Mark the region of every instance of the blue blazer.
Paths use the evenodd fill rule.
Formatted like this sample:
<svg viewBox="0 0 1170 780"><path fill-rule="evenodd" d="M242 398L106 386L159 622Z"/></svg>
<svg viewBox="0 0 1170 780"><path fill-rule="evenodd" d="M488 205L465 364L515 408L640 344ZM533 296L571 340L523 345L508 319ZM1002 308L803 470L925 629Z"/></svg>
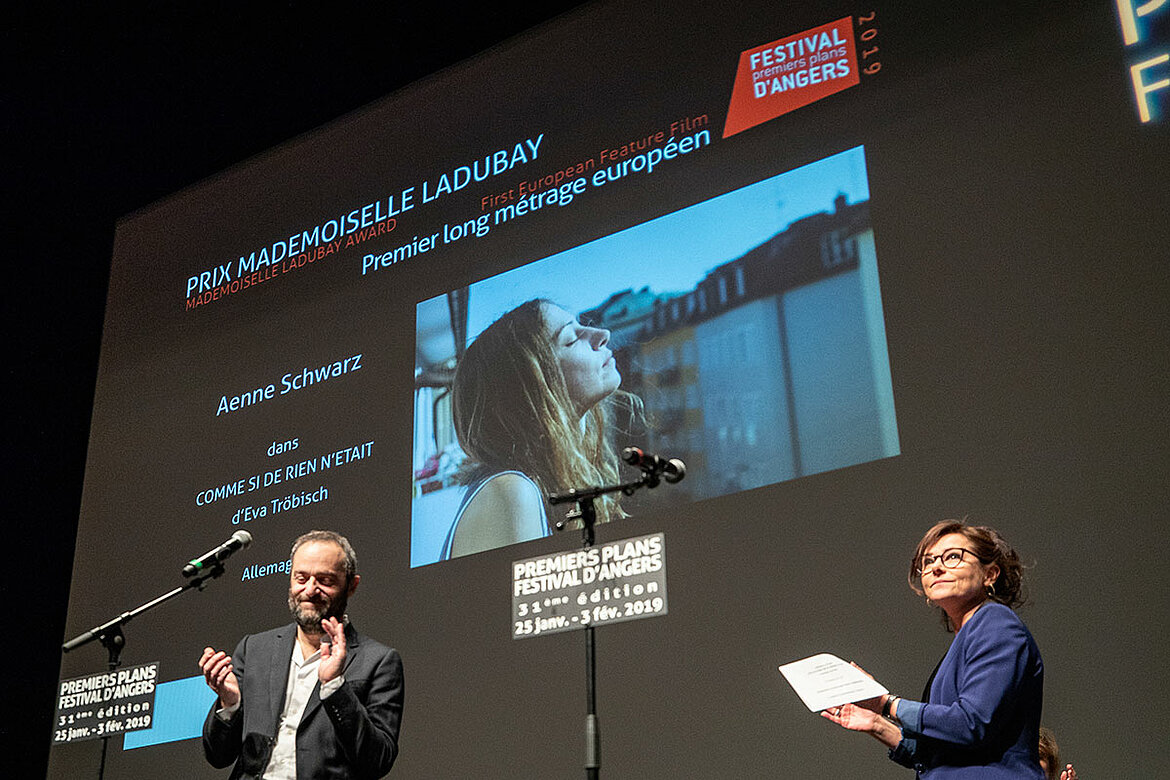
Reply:
<svg viewBox="0 0 1170 780"><path fill-rule="evenodd" d="M398 752L398 735L403 703L403 676L401 659L396 651L362 635L346 625L347 651L343 672L345 683L323 702L319 697L319 683L312 692L298 728L296 739L298 780L328 778L377 779L389 772ZM241 707L227 723L216 715L217 700L204 723L202 740L206 759L219 769L235 763L230 780L252 780L261 776L269 761L286 690L297 626L291 625L243 638L231 658L241 690Z"/></svg>
<svg viewBox="0 0 1170 780"><path fill-rule="evenodd" d="M1013 610L1000 603L985 602L955 636L932 681L927 703L899 700L897 714L902 724L903 740L889 755L897 762L917 770L918 776L938 780L953 778L978 778L986 780L1030 778L1045 780L1038 759L1038 736L1043 694L1043 662L1032 635Z"/></svg>

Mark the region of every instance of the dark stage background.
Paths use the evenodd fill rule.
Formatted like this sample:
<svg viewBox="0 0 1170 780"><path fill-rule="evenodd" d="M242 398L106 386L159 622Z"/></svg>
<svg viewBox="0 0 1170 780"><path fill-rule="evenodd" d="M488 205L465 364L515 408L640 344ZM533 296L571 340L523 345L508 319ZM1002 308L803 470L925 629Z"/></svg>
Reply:
<svg viewBox="0 0 1170 780"><path fill-rule="evenodd" d="M1165 776L1163 701L1170 687L1157 628L1168 609L1163 540L1167 532L1167 248L1170 205L1165 124L1141 127L1134 113L1114 2L1103 0L1032 9L1004 1L954 13L936 3L897 4L899 26L890 29L892 102L869 101L878 123L844 127L839 148L866 143L901 455L883 460L607 528L607 539L663 529L679 552L670 616L599 631L604 772L616 777L758 777L762 766L804 767L801 776L900 776L869 739L837 732L807 713L774 672L775 664L825 649L859 661L897 692L914 695L947 640L901 582L906 554L922 529L938 517L967 514L1002 528L1032 562L1034 604L1021 613L1040 643L1047 666L1045 716L1085 778ZM143 6L50 7L10 24L3 36L4 215L15 240L4 259L6 416L4 528L12 551L0 587L8 621L9 707L0 724L14 778L45 774L62 640L131 605L101 601L158 550L130 537L106 574L76 592L94 607L66 627L65 618L116 220L568 10L577 3L371 6L296 3L161 10ZM580 773L581 644L576 635L465 647L425 621L429 594L447 593L444 572L482 588L521 548L421 570L399 606L378 618L402 636L385 638L405 649L409 685L399 775L427 778L427 753L487 776L576 776ZM492 728L468 714L502 692L466 667L509 667L518 655L531 675L514 671L505 690L515 721L518 775L479 753ZM819 131L802 111L840 119L845 103L829 100L792 114L794 160L821 156ZM755 44L868 8L828 3L838 15L796 8L791 29L768 24ZM67 767L96 765L97 742L60 747ZM200 761L194 741L159 748L172 762ZM353 603L364 627L379 609L371 587ZM447 722L451 680L475 680ZM994 74L991 87L948 77L978 72ZM93 645L82 668L97 672L105 654ZM929 37L912 35L917 6ZM969 184L935 192L931 183L954 180Z"/></svg>
<svg viewBox="0 0 1170 780"><path fill-rule="evenodd" d="M578 4L553 2L341 4L331 8L312 2L206 4L175 8L143 3L48 3L12 14L3 31L2 173L5 221L12 244L1 264L7 277L2 308L10 355L5 361L4 511L0 519L18 560L0 586L10 610L13 656L21 659L8 675L11 700L22 704L0 718L8 777L43 777L47 760L64 622L115 223L122 216L489 47ZM111 569L124 570L125 561L112 561Z"/></svg>

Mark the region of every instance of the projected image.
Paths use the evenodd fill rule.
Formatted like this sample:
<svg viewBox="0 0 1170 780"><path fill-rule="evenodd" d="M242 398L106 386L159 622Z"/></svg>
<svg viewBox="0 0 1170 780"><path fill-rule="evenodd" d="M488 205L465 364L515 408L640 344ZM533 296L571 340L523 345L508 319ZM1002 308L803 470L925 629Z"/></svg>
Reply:
<svg viewBox="0 0 1170 780"><path fill-rule="evenodd" d="M619 472L618 451L629 444L687 463L686 480L640 500L639 507L707 499L899 454L863 147L857 147L426 301L417 305L411 565L418 566L545 536L557 518L544 500L550 492L633 479ZM597 507L600 522L620 518L632 510L610 496Z"/></svg>

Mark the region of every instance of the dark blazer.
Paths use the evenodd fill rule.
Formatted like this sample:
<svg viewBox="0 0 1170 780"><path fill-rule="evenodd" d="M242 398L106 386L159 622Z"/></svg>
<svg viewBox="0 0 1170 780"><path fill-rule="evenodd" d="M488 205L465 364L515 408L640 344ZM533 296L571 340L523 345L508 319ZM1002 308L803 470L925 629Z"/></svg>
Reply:
<svg viewBox="0 0 1170 780"><path fill-rule="evenodd" d="M902 726L903 740L890 754L895 761L916 769L921 777L1019 780L1023 778L1044 779L1038 760L1038 736L1043 694L1043 665L1039 650L1028 629L1009 606L990 601L984 603L958 632L930 683L928 702L898 701L897 714Z"/></svg>
<svg viewBox="0 0 1170 780"><path fill-rule="evenodd" d="M403 705L403 669L398 652L362 635L346 625L347 651L343 672L345 683L322 703L318 685L313 688L296 734L297 780L328 778L370 779L383 777L391 768L398 751L398 734ZM219 769L235 763L230 780L252 780L261 776L269 760L283 704L296 632L295 623L284 627L243 638L231 658L241 691L241 706L227 723L217 716L218 700L211 708L203 728L203 746L208 762Z"/></svg>

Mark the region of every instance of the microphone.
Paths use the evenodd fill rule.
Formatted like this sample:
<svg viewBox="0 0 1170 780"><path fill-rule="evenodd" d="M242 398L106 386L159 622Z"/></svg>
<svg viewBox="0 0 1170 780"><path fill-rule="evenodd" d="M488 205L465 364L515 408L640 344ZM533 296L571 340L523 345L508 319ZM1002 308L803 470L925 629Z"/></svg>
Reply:
<svg viewBox="0 0 1170 780"><path fill-rule="evenodd" d="M248 531L238 530L225 542L196 559L191 560L183 567L182 575L189 578L198 574L205 568L215 568L235 552L250 545L252 541L252 536Z"/></svg>
<svg viewBox="0 0 1170 780"><path fill-rule="evenodd" d="M622 460L628 464L637 466L647 473L653 475L661 475L665 481L672 484L680 481L685 477L686 469L684 462L678 458L666 459L660 456L644 452L641 448L631 446L623 449L621 455Z"/></svg>

